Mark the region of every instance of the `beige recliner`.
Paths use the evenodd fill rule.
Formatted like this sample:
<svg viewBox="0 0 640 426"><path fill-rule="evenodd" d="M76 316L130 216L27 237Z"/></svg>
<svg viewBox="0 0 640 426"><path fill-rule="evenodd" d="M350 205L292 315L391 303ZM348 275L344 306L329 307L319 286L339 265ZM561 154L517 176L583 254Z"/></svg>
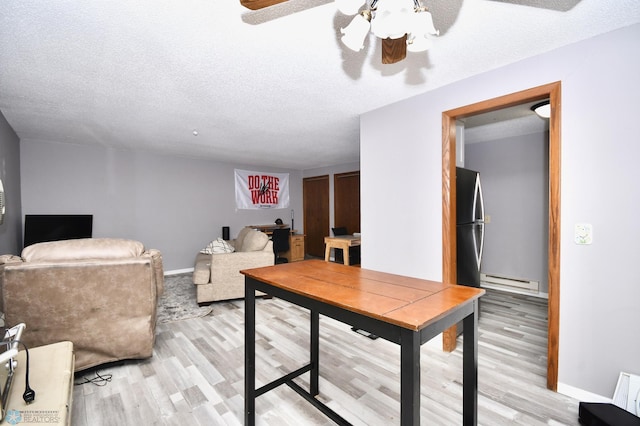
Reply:
<svg viewBox="0 0 640 426"><path fill-rule="evenodd" d="M79 371L101 364L118 360L147 358L151 356L155 339L157 301L164 288L162 258L160 252L153 249L145 250L143 244L132 240L97 238L38 243L25 248L20 256L0 255L0 310L5 314L5 323L8 327L23 322L27 325L23 338L26 345L32 347L63 341L73 342L76 359L75 370Z"/></svg>
<svg viewBox="0 0 640 426"><path fill-rule="evenodd" d="M273 250L273 243L265 233L253 229L245 226L240 232L235 240L231 240L227 243L232 247L233 252L219 253L207 253L199 252L196 257L193 278L197 291L197 302L201 304L215 301L244 298L244 275L240 274L240 270L274 265L275 256Z"/></svg>

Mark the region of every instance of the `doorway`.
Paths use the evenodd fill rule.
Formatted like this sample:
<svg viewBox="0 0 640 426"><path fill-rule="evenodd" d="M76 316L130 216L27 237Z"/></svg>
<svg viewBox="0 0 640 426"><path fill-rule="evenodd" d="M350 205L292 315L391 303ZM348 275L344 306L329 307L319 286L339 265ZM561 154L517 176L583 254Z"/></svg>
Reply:
<svg viewBox="0 0 640 426"><path fill-rule="evenodd" d="M303 178L303 209L305 240L305 252L310 256L324 258L324 237L328 235L330 225L329 222L329 175Z"/></svg>
<svg viewBox="0 0 640 426"><path fill-rule="evenodd" d="M345 227L350 234L360 231L360 171L355 171L351 172L334 174L334 226L339 227Z"/></svg>
<svg viewBox="0 0 640 426"><path fill-rule="evenodd" d="M559 332L559 320L560 232L560 126L561 82L556 82L443 112L442 117L442 191L443 201L442 208L443 230L443 282L457 282L456 269L456 177L456 121L467 117L537 100L550 99L551 113L549 125L549 208L548 277L549 294L548 309L547 381L547 388L557 391ZM455 326L443 332L443 350L452 351L456 346L456 332Z"/></svg>

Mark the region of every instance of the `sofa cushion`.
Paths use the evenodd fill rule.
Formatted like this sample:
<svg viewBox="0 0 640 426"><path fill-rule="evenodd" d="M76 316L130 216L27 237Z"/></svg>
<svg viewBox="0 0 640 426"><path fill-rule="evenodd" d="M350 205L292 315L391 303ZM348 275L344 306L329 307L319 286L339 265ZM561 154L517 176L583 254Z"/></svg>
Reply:
<svg viewBox="0 0 640 426"><path fill-rule="evenodd" d="M221 238L217 238L217 239L210 242L208 246L201 250L201 253L207 254L230 253L234 251L234 247L227 242Z"/></svg>
<svg viewBox="0 0 640 426"><path fill-rule="evenodd" d="M242 247L245 237L248 233L252 231L252 229L248 227L244 227L239 233L235 240L234 244L236 252L237 251L243 251Z"/></svg>
<svg viewBox="0 0 640 426"><path fill-rule="evenodd" d="M29 246L23 249L22 254L23 260L32 262L35 261L56 261L90 259L118 259L136 257L141 256L144 251L143 243L132 240L108 238L86 238L38 243Z"/></svg>
<svg viewBox="0 0 640 426"><path fill-rule="evenodd" d="M8 254L6 255L0 255L0 265L5 264L18 262L22 262L23 260L21 257L13 255Z"/></svg>
<svg viewBox="0 0 640 426"><path fill-rule="evenodd" d="M236 251L248 252L263 250L269 241L269 237L265 233L258 231L252 230L245 235L242 245L241 249Z"/></svg>

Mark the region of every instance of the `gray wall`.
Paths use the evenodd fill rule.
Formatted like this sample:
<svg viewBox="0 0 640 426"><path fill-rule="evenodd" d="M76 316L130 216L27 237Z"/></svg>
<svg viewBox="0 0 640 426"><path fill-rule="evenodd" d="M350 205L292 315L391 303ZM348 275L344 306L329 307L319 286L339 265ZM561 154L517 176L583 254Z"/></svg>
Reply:
<svg viewBox="0 0 640 426"><path fill-rule="evenodd" d="M640 170L637 165L640 149L636 136L640 94L640 23L487 72L365 114L361 118L361 145L362 267L437 280L442 279L442 112L556 81L562 81L561 142L561 186L559 382L558 391L575 394L579 392L611 398L620 370L640 375L640 344L636 325L640 323L640 288L637 269L640 235L637 214L640 203ZM585 222L593 225L593 245L575 245L574 224ZM399 223L405 232L396 232L389 251L389 222Z"/></svg>
<svg viewBox="0 0 640 426"><path fill-rule="evenodd" d="M548 132L539 133L465 145L465 167L480 172L485 204L485 213L491 218L485 227L485 241L482 268L483 273L502 275L507 277L540 281L540 293L548 293Z"/></svg>
<svg viewBox="0 0 640 426"><path fill-rule="evenodd" d="M20 180L20 140L13 130L7 122L3 114L0 111L0 177L2 180L5 191L6 209L6 214L2 225L0 225L0 254L18 254L22 246L22 222Z"/></svg>
<svg viewBox="0 0 640 426"><path fill-rule="evenodd" d="M214 239L221 236L221 226L231 226L231 237L235 237L243 225L268 224L280 216L287 224L291 216L290 209L302 213L302 173L298 171L219 163L206 160L149 154L145 152L119 150L101 147L23 140L21 144L22 192L22 209L24 214L94 214L94 237L119 237L140 240L147 247L162 250L166 272L192 268L196 253ZM257 171L290 173L290 208L269 210L235 210L234 168ZM296 222L296 228L301 229L303 223L300 217Z"/></svg>

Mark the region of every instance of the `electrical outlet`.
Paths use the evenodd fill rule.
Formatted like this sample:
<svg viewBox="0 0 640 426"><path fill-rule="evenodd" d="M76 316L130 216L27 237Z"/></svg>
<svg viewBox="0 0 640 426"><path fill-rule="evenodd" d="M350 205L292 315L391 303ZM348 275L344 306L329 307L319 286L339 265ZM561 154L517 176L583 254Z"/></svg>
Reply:
<svg viewBox="0 0 640 426"><path fill-rule="evenodd" d="M575 244L582 245L588 245L592 244L593 239L592 230L592 225L587 223L579 223L575 224L574 231L574 240Z"/></svg>
<svg viewBox="0 0 640 426"><path fill-rule="evenodd" d="M491 223L491 216L489 215L485 215L484 218L484 223L487 224Z"/></svg>

